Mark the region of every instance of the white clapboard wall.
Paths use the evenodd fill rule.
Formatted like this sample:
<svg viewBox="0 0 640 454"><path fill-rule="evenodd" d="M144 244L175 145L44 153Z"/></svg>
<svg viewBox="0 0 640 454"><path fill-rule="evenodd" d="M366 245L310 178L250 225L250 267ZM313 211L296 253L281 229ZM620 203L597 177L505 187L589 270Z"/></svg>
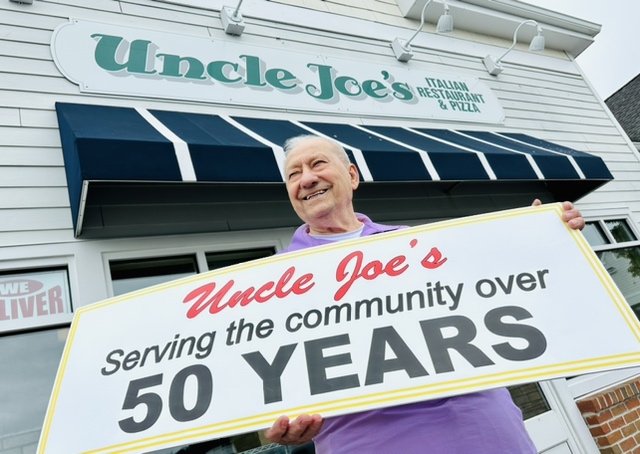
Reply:
<svg viewBox="0 0 640 454"><path fill-rule="evenodd" d="M144 107L198 112L239 113L231 107L191 102L178 102L80 93L78 87L60 74L53 62L49 46L53 30L71 17L195 36L223 36L219 18L220 0L192 1L193 5L210 5L207 9L162 1L146 0L35 0L31 6L3 0L0 4L0 248L75 242L54 103L63 102ZM411 63L429 70L462 74L483 79L499 98L505 110L505 123L499 130L518 131L598 155L605 160L616 179L580 201L581 208L588 210L624 205L640 220L640 163L629 143L578 68L566 55L551 49L540 66L510 64L499 79L487 74L480 57L490 51L495 54L509 46L510 42L459 30L445 37L433 34L434 24L425 24L425 33L413 45L416 55ZM403 18L394 0L358 1L284 0L276 2L261 2L260 8L286 9L287 13L279 23L256 12L251 3L242 8L247 26L241 42L265 46L269 42L282 49L312 52L320 45L324 53L343 58L355 58L384 63L394 58L388 44L395 35L411 36L419 21ZM309 118L310 114L277 113L282 118ZM440 123L443 127L460 128L460 124ZM306 25L317 16L319 20L313 28ZM465 124L464 127L484 127ZM524 61L529 54L522 52Z"/></svg>

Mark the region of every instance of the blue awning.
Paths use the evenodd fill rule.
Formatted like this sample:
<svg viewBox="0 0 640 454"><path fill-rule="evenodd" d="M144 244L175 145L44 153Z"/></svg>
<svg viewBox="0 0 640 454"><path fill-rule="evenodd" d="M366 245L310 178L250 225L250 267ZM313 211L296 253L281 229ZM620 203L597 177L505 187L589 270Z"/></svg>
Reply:
<svg viewBox="0 0 640 454"><path fill-rule="evenodd" d="M460 185L487 194L501 195L515 187L529 187L532 194L544 187L553 200L575 200L612 179L612 175L599 157L520 133L436 129L280 120L103 106L56 103L72 210L77 235L86 227L87 209L93 210L91 223L104 225L110 206L145 206L168 203L183 207L190 200L181 200L175 192L189 193L204 204L207 199L193 188L209 185L259 186L261 193L273 192L265 202L286 202L286 195L282 188L283 143L287 138L302 134L313 134L331 137L342 143L359 170L363 183L387 183L390 193L419 185L425 193L452 195ZM122 189L123 185L137 188L137 194L154 189L159 195L135 201L135 196L114 202L109 195ZM244 198L250 204L250 195L236 193L235 198ZM130 234L136 229L123 229L121 233ZM256 201L261 198L256 190L254 194ZM223 202L233 204L233 197Z"/></svg>

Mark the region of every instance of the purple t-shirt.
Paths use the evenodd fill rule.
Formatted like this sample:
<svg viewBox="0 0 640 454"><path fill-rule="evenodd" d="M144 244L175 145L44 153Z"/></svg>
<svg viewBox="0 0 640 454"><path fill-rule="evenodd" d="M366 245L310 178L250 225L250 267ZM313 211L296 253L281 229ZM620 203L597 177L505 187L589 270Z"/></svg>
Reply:
<svg viewBox="0 0 640 454"><path fill-rule="evenodd" d="M321 432L314 440L317 454L342 454L346 453L363 454L535 454L537 450L525 429L520 409L514 404L507 389L500 388L486 391L339 416L326 419ZM303 225L296 230L289 247L282 252L293 251L330 243L328 241L309 236L307 226ZM401 229L401 226L387 226L374 223L366 216L357 214L359 220L364 223L363 236Z"/></svg>

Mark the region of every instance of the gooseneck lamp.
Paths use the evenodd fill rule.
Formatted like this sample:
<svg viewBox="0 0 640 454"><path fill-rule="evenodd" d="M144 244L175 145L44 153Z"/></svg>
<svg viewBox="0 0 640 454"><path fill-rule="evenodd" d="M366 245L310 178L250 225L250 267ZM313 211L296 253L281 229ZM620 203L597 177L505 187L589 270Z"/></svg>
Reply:
<svg viewBox="0 0 640 454"><path fill-rule="evenodd" d="M406 41L396 37L391 44L395 56L398 61L405 62L409 61L413 56L410 44L422 29L425 19L425 12L427 7L433 0L427 0L421 11L421 22L418 28L410 39ZM436 33L447 33L453 31L453 18L449 13L449 6L443 2L444 6L444 14L439 17L436 28Z"/></svg>
<svg viewBox="0 0 640 454"><path fill-rule="evenodd" d="M535 20L525 20L518 25L514 32L512 45L497 59L488 54L483 60L484 65L489 74L496 76L500 74L503 70L501 63L502 59L514 48L517 42L517 34L519 30L523 25L528 24L534 25L537 29L537 35L532 40L529 47L529 50L535 52L540 52L544 50L545 44L545 40L541 28Z"/></svg>

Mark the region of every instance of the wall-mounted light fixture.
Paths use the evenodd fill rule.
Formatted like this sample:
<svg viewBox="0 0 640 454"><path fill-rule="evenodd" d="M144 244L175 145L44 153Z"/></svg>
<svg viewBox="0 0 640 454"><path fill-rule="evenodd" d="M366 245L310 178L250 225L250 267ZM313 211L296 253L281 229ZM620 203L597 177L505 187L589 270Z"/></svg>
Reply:
<svg viewBox="0 0 640 454"><path fill-rule="evenodd" d="M243 33L245 26L242 16L239 10L243 0L240 0L238 4L235 9L232 7L223 6L220 12L222 25L225 32L230 35L234 35L239 36Z"/></svg>
<svg viewBox="0 0 640 454"><path fill-rule="evenodd" d="M396 58L399 61L406 62L410 60L413 56L410 44L419 33L421 31L424 24L426 7L430 4L432 0L427 0L421 12L421 22L419 27L410 39L406 41L401 40L400 38L396 38L392 41L391 45ZM438 33L447 33L453 31L453 18L449 13L449 6L443 2L444 6L444 14L440 16L437 24L436 31Z"/></svg>
<svg viewBox="0 0 640 454"><path fill-rule="evenodd" d="M517 40L517 34L520 28L525 24L535 25L537 29L537 35L532 40L529 47L529 50L535 52L540 52L544 50L545 44L545 40L541 28L535 20L525 20L518 25L514 32L513 38L513 42L510 48L505 52L498 59L494 59L491 55L487 55L484 59L483 62L488 73L492 75L497 75L501 73L503 69L501 63L502 59L515 47Z"/></svg>

